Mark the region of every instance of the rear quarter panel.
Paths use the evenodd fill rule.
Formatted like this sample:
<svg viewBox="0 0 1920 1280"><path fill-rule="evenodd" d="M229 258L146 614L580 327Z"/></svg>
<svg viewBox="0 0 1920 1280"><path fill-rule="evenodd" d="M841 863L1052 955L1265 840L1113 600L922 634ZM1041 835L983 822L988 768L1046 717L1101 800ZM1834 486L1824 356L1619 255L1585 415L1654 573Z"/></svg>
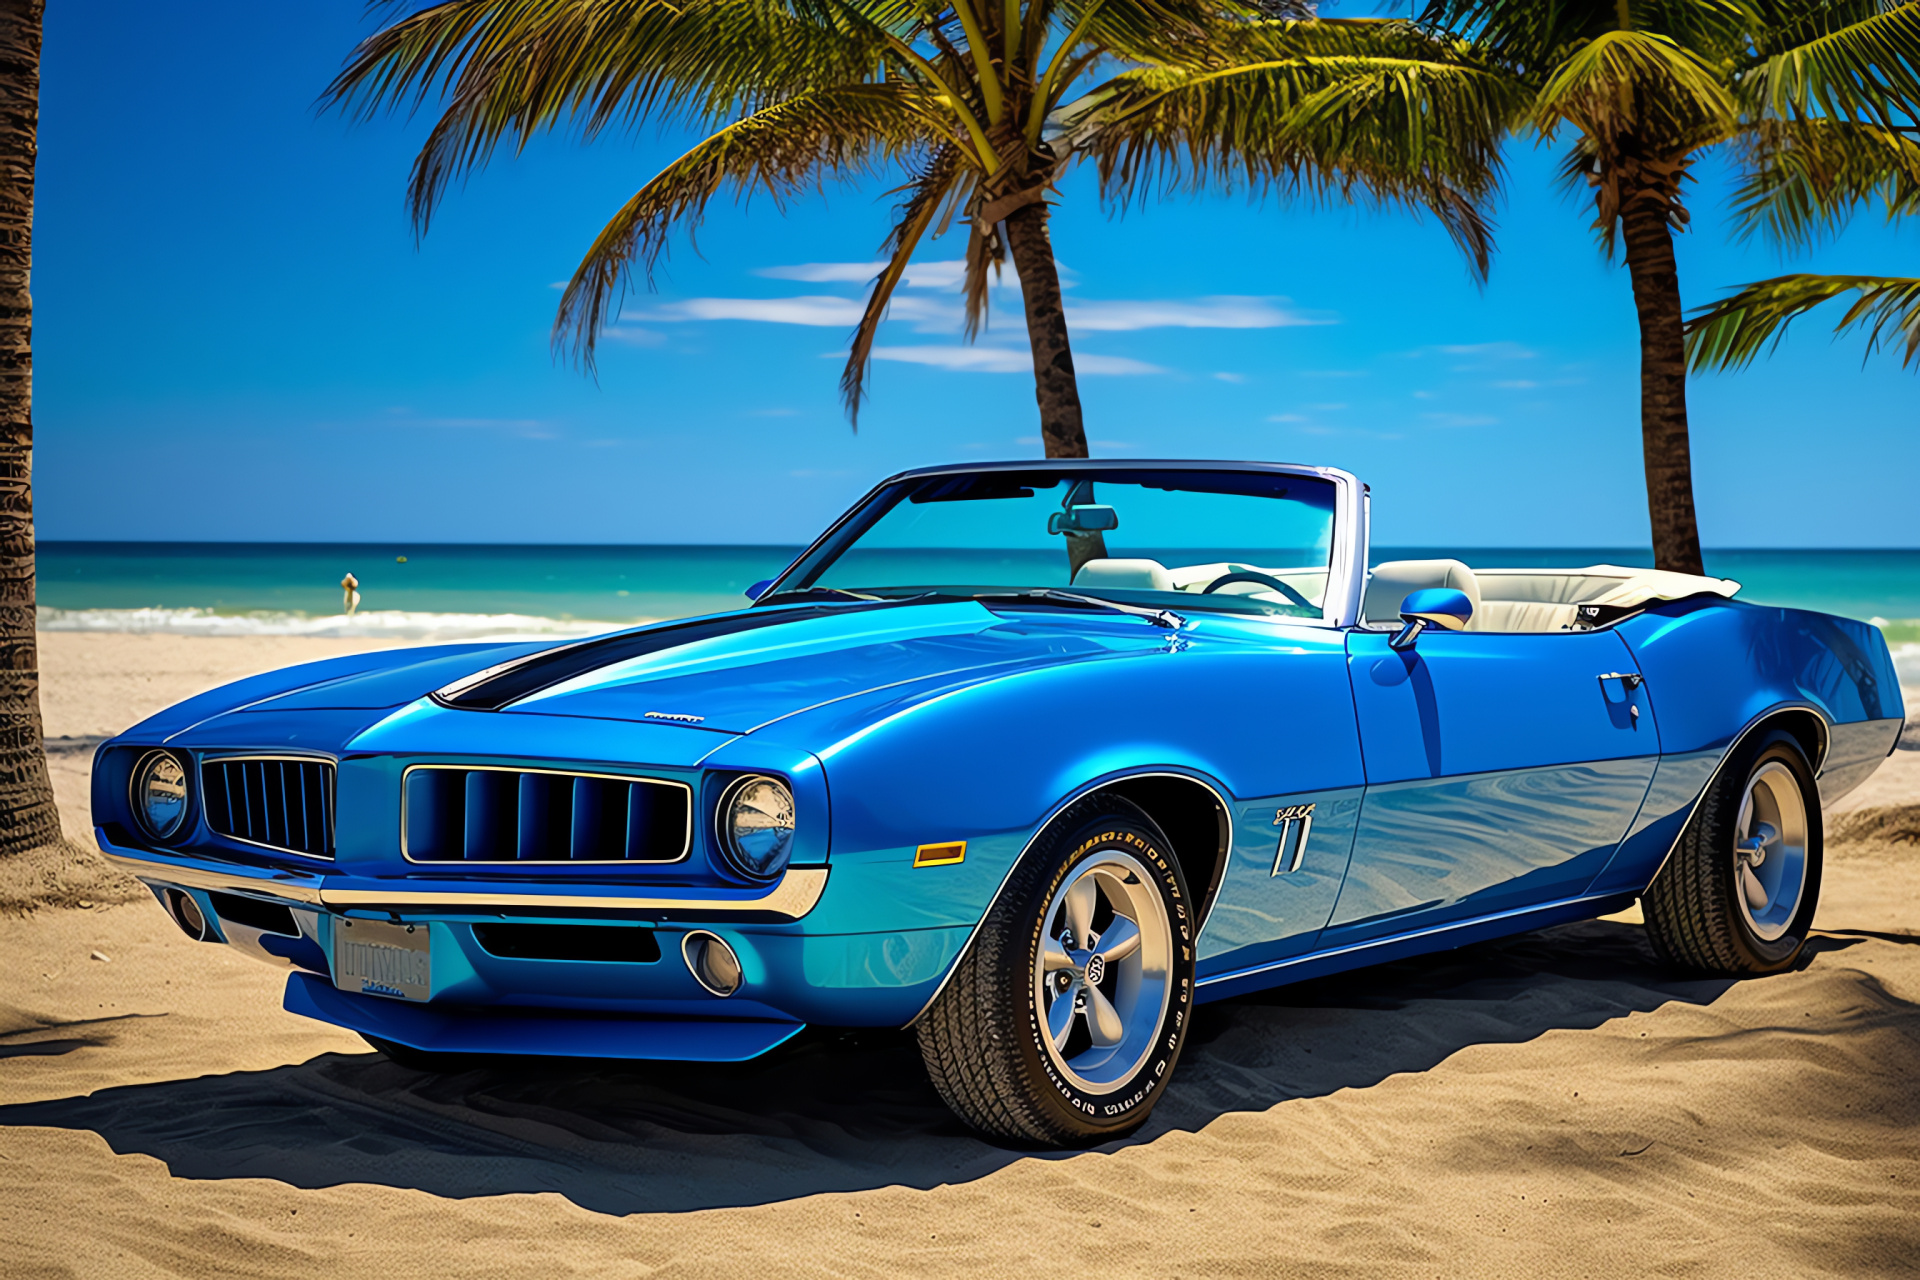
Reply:
<svg viewBox="0 0 1920 1280"><path fill-rule="evenodd" d="M1905 712L1891 656L1879 630L1869 624L1816 612L1727 601L1688 600L1661 605L1618 626L1639 664L1660 735L1662 758L1647 799L1627 839L1593 890L1642 889L1653 877L1718 764L1746 729L1771 711L1794 707L1815 711L1829 727L1829 741L1819 775L1823 802L1830 803L1863 781L1885 757L1899 733Z"/></svg>

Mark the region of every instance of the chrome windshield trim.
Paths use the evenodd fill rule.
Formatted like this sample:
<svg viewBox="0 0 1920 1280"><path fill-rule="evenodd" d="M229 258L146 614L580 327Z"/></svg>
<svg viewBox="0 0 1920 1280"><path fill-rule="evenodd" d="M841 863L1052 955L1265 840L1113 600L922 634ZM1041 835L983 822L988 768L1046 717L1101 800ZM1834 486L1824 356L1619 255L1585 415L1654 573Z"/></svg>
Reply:
<svg viewBox="0 0 1920 1280"><path fill-rule="evenodd" d="M939 465L906 470L885 478L858 499L774 577L759 599L764 600L775 594L796 566L804 564L888 486L905 480L932 476L1013 470L1096 470L1100 469L1194 471L1247 470L1319 477L1334 483L1336 491L1333 542L1329 555L1327 594L1323 597L1321 623L1336 627L1353 627L1360 614L1368 555L1370 491L1355 475L1339 468L1249 460L1162 459L1025 459ZM1311 619L1282 619L1297 623Z"/></svg>

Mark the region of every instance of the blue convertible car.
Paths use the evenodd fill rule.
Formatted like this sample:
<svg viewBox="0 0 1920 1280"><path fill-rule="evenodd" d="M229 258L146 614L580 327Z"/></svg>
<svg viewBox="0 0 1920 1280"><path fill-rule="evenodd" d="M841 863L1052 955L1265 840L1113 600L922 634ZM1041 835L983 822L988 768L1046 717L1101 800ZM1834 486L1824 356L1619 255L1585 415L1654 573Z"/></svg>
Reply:
<svg viewBox="0 0 1920 1280"><path fill-rule="evenodd" d="M1824 614L1739 603L1732 581L1607 566L1559 570L1470 567L1454 559L1368 563L1368 489L1341 470L1257 462L1030 462L915 470L882 483L741 610L636 628L572 644L457 645L338 658L250 678L181 703L101 746L92 779L99 845L142 878L186 933L289 968L287 1008L358 1032L398 1060L431 1067L474 1053L721 1061L761 1055L808 1026L914 1028L934 1085L966 1122L1015 1141L1083 1145L1140 1125L1172 1077L1197 1002L1623 909L1639 898L1658 952L1692 971L1758 975L1793 963L1807 935L1821 884L1823 806L1868 776L1893 748L1905 714L1886 645L1874 627Z"/></svg>

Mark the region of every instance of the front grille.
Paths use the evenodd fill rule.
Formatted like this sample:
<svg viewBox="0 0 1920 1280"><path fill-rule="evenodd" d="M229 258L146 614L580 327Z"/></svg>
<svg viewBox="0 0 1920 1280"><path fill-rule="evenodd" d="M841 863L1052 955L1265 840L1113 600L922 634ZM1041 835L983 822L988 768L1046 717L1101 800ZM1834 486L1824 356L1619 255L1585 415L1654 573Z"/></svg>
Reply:
<svg viewBox="0 0 1920 1280"><path fill-rule="evenodd" d="M403 816L404 855L412 862L674 862L686 856L690 840L690 788L679 783L616 776L447 766L414 766L405 774Z"/></svg>
<svg viewBox="0 0 1920 1280"><path fill-rule="evenodd" d="M202 762L203 807L209 827L218 834L257 845L313 857L332 858L334 847L334 802L335 768L331 762L284 758L219 758Z"/></svg>

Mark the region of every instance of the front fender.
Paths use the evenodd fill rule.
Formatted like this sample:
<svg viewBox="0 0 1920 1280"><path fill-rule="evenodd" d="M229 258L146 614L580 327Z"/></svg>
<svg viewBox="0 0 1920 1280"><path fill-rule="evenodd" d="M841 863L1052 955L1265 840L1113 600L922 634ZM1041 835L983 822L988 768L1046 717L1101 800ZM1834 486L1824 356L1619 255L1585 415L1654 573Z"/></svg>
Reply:
<svg viewBox="0 0 1920 1280"><path fill-rule="evenodd" d="M1074 798L1109 781L1139 773L1172 772L1197 777L1229 800L1359 786L1363 773L1341 638L1336 632L1290 628L1283 645L1204 644L1022 673L913 701L814 749L823 764L832 806L832 878L808 928L828 932L973 926L981 919L1018 857L1052 815ZM915 867L919 846L965 841L963 861ZM780 726L783 735L806 732L805 716Z"/></svg>

